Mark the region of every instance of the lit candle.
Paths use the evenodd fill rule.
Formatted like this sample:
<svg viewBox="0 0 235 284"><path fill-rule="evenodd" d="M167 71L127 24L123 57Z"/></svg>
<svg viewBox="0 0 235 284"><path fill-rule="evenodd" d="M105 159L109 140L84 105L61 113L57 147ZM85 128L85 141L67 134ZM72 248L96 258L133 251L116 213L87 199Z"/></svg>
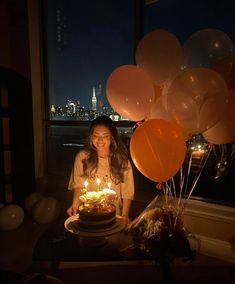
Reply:
<svg viewBox="0 0 235 284"><path fill-rule="evenodd" d="M85 180L84 185L85 190L87 190L88 185L88 181L86 181Z"/></svg>
<svg viewBox="0 0 235 284"><path fill-rule="evenodd" d="M108 182L108 187L110 190L111 186L111 182Z"/></svg>
<svg viewBox="0 0 235 284"><path fill-rule="evenodd" d="M98 177L97 179L98 191L100 190L100 183L101 181Z"/></svg>

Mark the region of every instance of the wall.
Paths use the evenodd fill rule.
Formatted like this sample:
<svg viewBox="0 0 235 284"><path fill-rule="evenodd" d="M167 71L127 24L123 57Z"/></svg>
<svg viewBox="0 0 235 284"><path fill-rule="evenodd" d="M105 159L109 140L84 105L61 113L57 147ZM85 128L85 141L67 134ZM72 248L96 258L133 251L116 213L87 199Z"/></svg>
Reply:
<svg viewBox="0 0 235 284"><path fill-rule="evenodd" d="M1 44L0 61L0 66L8 67L16 71L25 77L25 78L30 79L30 69L29 46L28 29L27 4L27 0L12 0L8 1L4 0L0 2L0 40Z"/></svg>
<svg viewBox="0 0 235 284"><path fill-rule="evenodd" d="M43 87L43 69L41 63L41 56L40 31L40 20L39 13L40 9L39 4L39 0L28 0L28 18L30 45L30 61L32 89L33 101L34 130L34 134L35 164L35 175L37 179L43 176L45 172L45 167L44 169L45 161L44 132L45 132L43 123L44 119L44 115L43 106L44 102Z"/></svg>
<svg viewBox="0 0 235 284"><path fill-rule="evenodd" d="M217 257L223 259L227 261L235 262L235 208L194 200L189 200L187 204L184 216L184 220L187 229L193 233L199 239L201 248L200 249L202 253L210 256Z"/></svg>

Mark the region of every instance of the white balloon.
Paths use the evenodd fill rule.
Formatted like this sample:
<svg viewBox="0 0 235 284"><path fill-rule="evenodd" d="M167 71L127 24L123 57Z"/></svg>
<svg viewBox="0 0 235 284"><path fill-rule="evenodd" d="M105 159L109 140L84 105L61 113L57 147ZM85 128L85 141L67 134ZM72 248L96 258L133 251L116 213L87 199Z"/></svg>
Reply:
<svg viewBox="0 0 235 284"><path fill-rule="evenodd" d="M60 205L56 198L50 197L45 197L37 202L33 207L32 210L33 217L36 222L40 224L45 224L49 223L53 221L58 217L60 210Z"/></svg>
<svg viewBox="0 0 235 284"><path fill-rule="evenodd" d="M22 223L24 219L24 210L19 206L15 204L11 204L5 206L0 209L0 230L4 231L13 230L19 227Z"/></svg>
<svg viewBox="0 0 235 284"><path fill-rule="evenodd" d="M32 209L35 204L44 197L44 195L38 192L34 192L30 194L25 198L25 202L24 203L26 211L30 214L32 214Z"/></svg>

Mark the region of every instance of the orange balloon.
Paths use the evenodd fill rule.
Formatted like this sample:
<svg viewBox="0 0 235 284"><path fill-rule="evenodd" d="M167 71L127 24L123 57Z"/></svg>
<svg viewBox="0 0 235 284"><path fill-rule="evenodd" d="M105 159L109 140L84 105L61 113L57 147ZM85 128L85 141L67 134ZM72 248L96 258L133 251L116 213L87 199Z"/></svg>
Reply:
<svg viewBox="0 0 235 284"><path fill-rule="evenodd" d="M158 29L153 31L146 34L140 41L137 46L136 53L136 64L144 69L151 77L154 82L159 85L163 87L164 82L175 77L180 70L183 59L183 53L181 45L177 38L171 33L165 30Z"/></svg>
<svg viewBox="0 0 235 284"><path fill-rule="evenodd" d="M130 145L130 151L133 162L139 171L148 178L156 182L161 182L166 181L175 175L182 165L185 158L186 150L186 144L180 131L176 126L168 121L161 119L151 119L142 123L134 132L131 138Z"/></svg>
<svg viewBox="0 0 235 284"><path fill-rule="evenodd" d="M143 120L149 111L151 107L154 100L155 94L154 86L152 81L146 72L142 69L134 65L123 65L114 70L109 77L106 84L106 95L109 102L115 111L124 117L134 121L138 121Z"/></svg>

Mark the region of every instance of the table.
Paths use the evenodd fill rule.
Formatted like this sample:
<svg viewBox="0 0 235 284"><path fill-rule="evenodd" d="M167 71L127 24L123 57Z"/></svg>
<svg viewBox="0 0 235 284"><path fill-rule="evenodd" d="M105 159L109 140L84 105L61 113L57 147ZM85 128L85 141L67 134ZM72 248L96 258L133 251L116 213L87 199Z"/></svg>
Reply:
<svg viewBox="0 0 235 284"><path fill-rule="evenodd" d="M123 230L112 235L104 236L106 241L102 243L92 243L83 241L87 239L83 234L82 237L72 233L65 229L64 224L67 217L55 221L41 237L36 244L34 248L33 261L40 262L50 262L50 274L57 275L60 269L60 264L68 262L69 263L73 262L80 263L112 263L120 262L118 263L132 262L137 266L141 263L150 264L153 269L159 270L162 275L162 283L173 283L170 264L168 263L157 263L153 260L146 258L146 255L142 255L135 250L132 236Z"/></svg>
<svg viewBox="0 0 235 284"><path fill-rule="evenodd" d="M75 234L65 229L64 224L66 220L66 217L56 221L50 227L41 237L34 248L33 260L38 261L49 261L47 260L56 261L107 261L132 259L132 256L128 256L127 251L134 246L133 245L132 237L124 231L122 227L118 230L111 233L100 235L99 234L92 237L92 234ZM97 241L100 237L105 238L106 242L104 243L86 242L84 241L93 239Z"/></svg>

